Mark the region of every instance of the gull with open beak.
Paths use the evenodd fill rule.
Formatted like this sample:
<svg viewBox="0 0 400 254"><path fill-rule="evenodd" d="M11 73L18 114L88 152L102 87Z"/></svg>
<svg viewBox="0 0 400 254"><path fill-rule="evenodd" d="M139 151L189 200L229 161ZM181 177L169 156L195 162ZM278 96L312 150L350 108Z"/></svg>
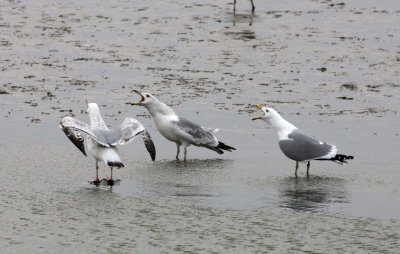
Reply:
<svg viewBox="0 0 400 254"><path fill-rule="evenodd" d="M187 158L187 147L191 145L208 148L222 155L223 150L231 151L236 149L219 141L211 131L182 117L178 116L173 109L169 107L154 96L148 93L144 93L134 90L141 98L139 102L132 104L145 107L152 117L158 129L163 136L170 141L176 143L177 148L176 159L179 160L180 146L184 145L184 162Z"/></svg>
<svg viewBox="0 0 400 254"><path fill-rule="evenodd" d="M95 158L96 164L96 176L95 180L89 182L98 185L100 182L98 174L99 167L98 162L103 161L111 169L110 177L107 181L111 186L114 182L113 177L113 169L124 167L117 148L116 145L122 145L127 144L134 140L137 136L141 135L152 160L154 161L156 153L153 141L148 133L140 122L133 118L127 117L119 127L109 130L100 113L98 105L95 103L87 103L87 110L91 124L87 124L77 119L70 117L64 117L60 123L60 127L62 130L75 146L87 157L84 143L84 139L81 133L85 134L87 137L87 144L88 152Z"/></svg>
<svg viewBox="0 0 400 254"><path fill-rule="evenodd" d="M319 139L309 134L304 132L293 125L283 118L277 111L272 108L259 105L254 105L259 109L263 111L264 115L251 119L254 120L262 120L268 123L278 135L280 148L285 155L296 162L295 175L297 178L297 171L299 166L299 162L303 162L307 161L307 176L309 178L310 160L328 160L343 164L347 163L347 159L353 159L353 156L338 154L336 146L322 141Z"/></svg>

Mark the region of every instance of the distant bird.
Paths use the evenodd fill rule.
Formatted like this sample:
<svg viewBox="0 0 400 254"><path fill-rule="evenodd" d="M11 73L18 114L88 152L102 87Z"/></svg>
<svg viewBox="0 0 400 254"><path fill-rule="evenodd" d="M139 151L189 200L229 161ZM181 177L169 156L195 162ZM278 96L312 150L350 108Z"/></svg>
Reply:
<svg viewBox="0 0 400 254"><path fill-rule="evenodd" d="M180 146L184 145L184 161L186 161L187 155L187 147L191 145L203 147L210 149L222 155L223 150L231 151L236 149L223 143L218 141L218 140L210 130L196 124L184 118L179 116L169 107L150 94L141 92L134 90L142 98L139 102L132 104L145 107L152 117L158 129L163 136L170 141L175 142L177 147L176 159L179 160Z"/></svg>
<svg viewBox="0 0 400 254"><path fill-rule="evenodd" d="M302 131L286 120L275 110L268 107L264 107L260 105L256 105L256 107L264 112L263 116L253 118L252 120L263 120L269 124L274 129L278 136L279 140L279 145L283 153L289 158L296 161L295 174L297 178L297 171L299 166L298 162L308 161L307 166L307 177L309 177L310 160L330 160L342 164L347 163L347 159L353 159L353 156L337 154L337 146L326 143L311 135Z"/></svg>
<svg viewBox="0 0 400 254"><path fill-rule="evenodd" d="M253 2L253 0L250 0L252 7L252 12L256 11L255 10L255 6ZM237 11L236 10L236 0L234 0L234 3L233 12Z"/></svg>
<svg viewBox="0 0 400 254"><path fill-rule="evenodd" d="M99 184L100 182L98 174L99 167L98 162L103 161L111 170L110 177L108 180L108 184L113 184L113 168L119 168L124 167L117 149L116 145L122 145L127 144L134 140L139 135L141 135L147 150L150 154L152 160L154 161L156 153L153 141L148 133L140 122L133 118L125 118L124 122L117 128L110 130L106 125L100 113L98 105L95 103L88 103L87 111L90 119L90 125L71 117L64 117L60 123L60 127L62 130L76 147L87 157L84 144L84 139L81 134L82 133L86 134L87 138L87 144L88 152L95 158L96 164L96 179L90 183Z"/></svg>

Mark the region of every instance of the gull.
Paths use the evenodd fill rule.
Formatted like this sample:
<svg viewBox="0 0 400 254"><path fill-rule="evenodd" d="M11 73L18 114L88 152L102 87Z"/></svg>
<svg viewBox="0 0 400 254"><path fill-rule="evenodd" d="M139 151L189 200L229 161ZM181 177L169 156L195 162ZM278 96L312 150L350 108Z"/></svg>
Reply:
<svg viewBox="0 0 400 254"><path fill-rule="evenodd" d="M250 0L252 7L252 12L254 12L255 8L255 6L253 2L253 0ZM233 12L237 11L236 10L236 0L234 0L234 3Z"/></svg>
<svg viewBox="0 0 400 254"><path fill-rule="evenodd" d="M90 124L87 124L77 119L68 116L63 118L60 123L60 127L62 130L75 146L87 157L84 144L84 139L81 133L87 134L87 148L89 153L94 157L96 164L96 177L94 181L90 181L90 183L98 185L100 182L98 175L99 165L98 166L99 161L103 161L106 165L110 167L111 173L108 181L109 185L114 183L113 176L113 168L119 168L124 167L117 148L116 145L122 145L127 144L134 140L139 135L141 135L144 141L145 146L154 162L156 153L153 141L148 133L140 122L133 118L127 117L119 127L109 130L100 113L99 106L95 103L88 103L87 111L90 120Z"/></svg>
<svg viewBox="0 0 400 254"><path fill-rule="evenodd" d="M187 155L187 147L191 145L208 148L222 155L223 150L231 151L236 149L221 142L216 138L212 131L190 121L177 115L174 110L149 93L144 93L134 90L142 99L138 102L132 104L145 107L152 117L159 131L164 137L170 141L175 142L177 147L176 160L179 160L180 146L184 145L184 161L186 161Z"/></svg>
<svg viewBox="0 0 400 254"><path fill-rule="evenodd" d="M328 160L343 164L347 163L347 159L353 159L353 156L340 154L337 154L337 150L336 146L322 141L319 139L309 134L304 132L293 125L283 118L277 111L272 108L259 105L256 105L257 108L263 111L264 115L251 119L254 120L262 120L268 123L274 129L278 136L280 149L289 158L296 161L295 174L297 178L297 171L299 166L299 162L303 162L307 161L307 176L309 178L310 160Z"/></svg>

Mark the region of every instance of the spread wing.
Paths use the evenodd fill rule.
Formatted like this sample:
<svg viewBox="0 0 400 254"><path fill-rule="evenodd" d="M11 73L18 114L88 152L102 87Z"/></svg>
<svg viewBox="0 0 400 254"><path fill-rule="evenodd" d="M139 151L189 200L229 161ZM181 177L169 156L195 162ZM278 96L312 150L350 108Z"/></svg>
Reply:
<svg viewBox="0 0 400 254"><path fill-rule="evenodd" d="M81 121L71 117L66 117L61 120L61 121L59 126L66 135L75 146L86 156L86 154L84 146L84 139L80 132L82 132L90 136L100 144L109 147L110 145L103 141L100 141L93 131L90 129L89 125Z"/></svg>
<svg viewBox="0 0 400 254"><path fill-rule="evenodd" d="M179 116L179 121L175 122L179 128L187 134L191 136L193 140L192 141L197 145L201 145L201 146L205 145L209 146L214 147L218 146L218 141L216 137L210 132L212 131L207 130L201 126L194 123L184 118L180 117Z"/></svg>
<svg viewBox="0 0 400 254"><path fill-rule="evenodd" d="M77 131L76 131L71 128L65 127L60 124L60 127L62 130L74 145L86 156L87 156L84 145L84 139L81 134Z"/></svg>
<svg viewBox="0 0 400 254"><path fill-rule="evenodd" d="M115 137L113 141L112 140L111 145L118 145L116 144L122 145L127 144L133 141L141 132L145 131L145 129L141 123L135 119L133 118L125 118L125 119L119 128L113 131L115 133Z"/></svg>
<svg viewBox="0 0 400 254"><path fill-rule="evenodd" d="M150 136L143 126L140 122L133 118L125 118L124 122L121 125L119 129L113 131L115 138L111 145L115 145L117 144L121 145L129 143L133 141L138 135L142 136L145 146L150 155L152 160L155 160L156 153L154 144Z"/></svg>

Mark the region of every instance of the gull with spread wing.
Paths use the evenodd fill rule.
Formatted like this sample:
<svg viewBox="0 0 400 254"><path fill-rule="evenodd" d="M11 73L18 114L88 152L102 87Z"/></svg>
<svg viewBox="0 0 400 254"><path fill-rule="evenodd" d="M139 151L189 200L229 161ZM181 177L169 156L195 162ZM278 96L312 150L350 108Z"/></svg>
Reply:
<svg viewBox="0 0 400 254"><path fill-rule="evenodd" d="M134 140L137 136L141 135L143 139L146 148L154 162L156 153L153 141L148 133L140 122L133 118L127 117L119 127L110 130L105 123L100 113L99 106L95 103L88 103L87 111L90 119L90 124L87 124L77 119L70 117L64 117L60 123L60 127L62 130L75 146L87 157L82 134L87 135L87 148L89 153L95 158L96 164L96 179L90 183L99 184L100 182L98 175L99 166L98 164L101 160L108 166L110 167L111 172L108 181L109 184L113 184L113 168L119 168L124 167L117 148L116 145L122 145L127 144Z"/></svg>

